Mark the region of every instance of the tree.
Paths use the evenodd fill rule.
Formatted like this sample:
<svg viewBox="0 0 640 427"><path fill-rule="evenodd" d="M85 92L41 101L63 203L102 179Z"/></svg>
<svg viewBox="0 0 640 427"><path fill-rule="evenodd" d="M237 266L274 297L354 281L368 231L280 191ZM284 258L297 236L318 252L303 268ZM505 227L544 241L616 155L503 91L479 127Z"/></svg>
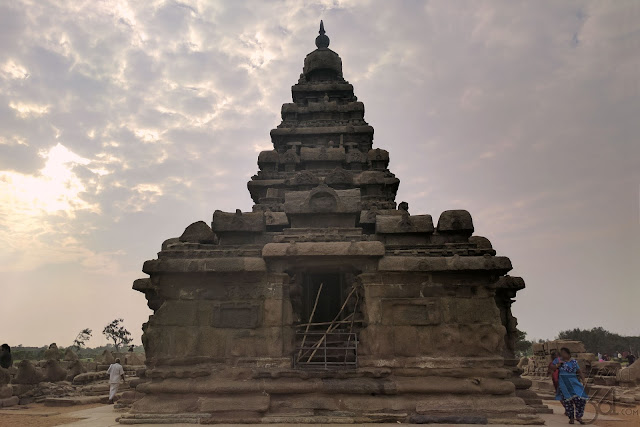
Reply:
<svg viewBox="0 0 640 427"><path fill-rule="evenodd" d="M102 333L106 336L108 340L112 340L116 349L116 352L119 352L120 347L128 345L133 340L129 331L122 326L123 320L122 318L114 320L105 327Z"/></svg>
<svg viewBox="0 0 640 427"><path fill-rule="evenodd" d="M518 329L516 331L516 336L515 351L517 356L523 356L531 354L532 345L532 341L526 340L527 333Z"/></svg>
<svg viewBox="0 0 640 427"><path fill-rule="evenodd" d="M92 330L88 328L85 328L79 333L78 334L74 340L72 345L78 352L81 348L85 347L86 343L92 336Z"/></svg>
<svg viewBox="0 0 640 427"><path fill-rule="evenodd" d="M636 354L640 348L640 337L636 336L624 336L608 331L601 327L597 327L589 330L576 328L575 329L562 331L558 334L557 339L572 340L582 341L587 352L595 354L597 353L608 354L612 356L618 352L628 351Z"/></svg>

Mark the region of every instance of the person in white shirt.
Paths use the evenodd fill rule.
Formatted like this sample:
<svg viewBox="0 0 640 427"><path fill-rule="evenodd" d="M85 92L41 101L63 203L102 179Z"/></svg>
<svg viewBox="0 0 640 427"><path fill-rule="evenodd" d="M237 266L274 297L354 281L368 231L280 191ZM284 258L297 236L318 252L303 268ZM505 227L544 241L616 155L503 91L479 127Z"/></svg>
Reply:
<svg viewBox="0 0 640 427"><path fill-rule="evenodd" d="M110 365L107 371L110 377L109 378L110 389L109 398L109 404L114 404L114 399L120 384L120 380L124 381L125 377L124 370L120 363L120 359L118 357L115 361L115 363Z"/></svg>

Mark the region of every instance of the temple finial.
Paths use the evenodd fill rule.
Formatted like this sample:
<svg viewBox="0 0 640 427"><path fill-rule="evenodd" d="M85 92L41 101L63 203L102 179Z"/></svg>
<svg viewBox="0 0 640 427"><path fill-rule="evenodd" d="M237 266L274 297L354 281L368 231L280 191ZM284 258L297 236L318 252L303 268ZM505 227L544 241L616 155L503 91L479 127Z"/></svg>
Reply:
<svg viewBox="0 0 640 427"><path fill-rule="evenodd" d="M317 48L321 49L324 48L328 48L330 42L329 37L325 35L325 31L323 22L322 19L320 23L319 36L318 35L315 41Z"/></svg>

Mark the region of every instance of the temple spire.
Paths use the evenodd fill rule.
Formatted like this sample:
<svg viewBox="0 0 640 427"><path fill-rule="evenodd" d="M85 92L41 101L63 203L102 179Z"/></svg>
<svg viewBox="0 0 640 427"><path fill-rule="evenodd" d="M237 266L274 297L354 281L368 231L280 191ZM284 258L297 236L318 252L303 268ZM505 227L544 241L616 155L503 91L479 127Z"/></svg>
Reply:
<svg viewBox="0 0 640 427"><path fill-rule="evenodd" d="M329 37L325 35L325 31L322 19L320 23L319 36L316 37L315 43L318 49L328 48L330 42Z"/></svg>

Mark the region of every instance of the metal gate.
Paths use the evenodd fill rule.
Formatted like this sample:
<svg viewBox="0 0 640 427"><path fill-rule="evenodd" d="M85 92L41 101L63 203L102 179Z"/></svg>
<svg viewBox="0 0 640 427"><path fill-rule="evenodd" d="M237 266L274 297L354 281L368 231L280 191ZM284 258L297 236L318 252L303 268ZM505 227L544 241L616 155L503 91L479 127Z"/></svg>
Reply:
<svg viewBox="0 0 640 427"><path fill-rule="evenodd" d="M301 343L296 346L296 351L293 357L293 364L295 368L318 369L357 369L357 352L358 340L357 333L335 330L333 331L300 331L296 333L296 343Z"/></svg>

